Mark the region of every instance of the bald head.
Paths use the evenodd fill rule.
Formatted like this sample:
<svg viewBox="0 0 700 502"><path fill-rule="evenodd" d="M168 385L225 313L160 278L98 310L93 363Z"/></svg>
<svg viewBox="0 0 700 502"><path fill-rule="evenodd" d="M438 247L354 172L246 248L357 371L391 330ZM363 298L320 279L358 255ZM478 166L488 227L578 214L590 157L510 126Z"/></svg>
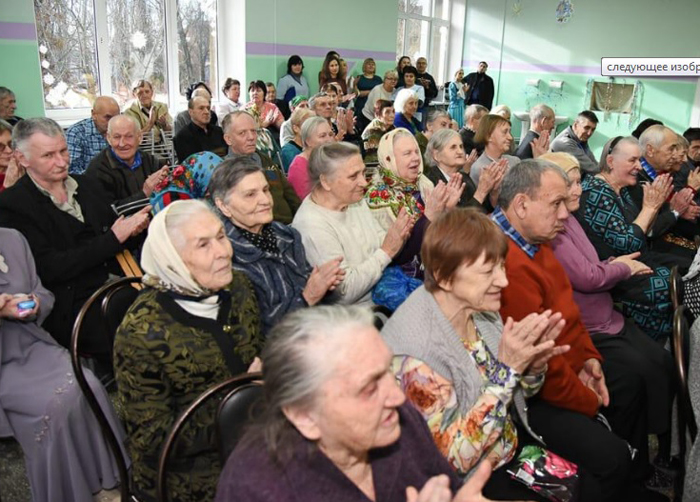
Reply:
<svg viewBox="0 0 700 502"><path fill-rule="evenodd" d="M91 115L97 129L102 135L106 135L109 121L120 113L120 109L118 103L114 98L106 96L100 96L94 102Z"/></svg>

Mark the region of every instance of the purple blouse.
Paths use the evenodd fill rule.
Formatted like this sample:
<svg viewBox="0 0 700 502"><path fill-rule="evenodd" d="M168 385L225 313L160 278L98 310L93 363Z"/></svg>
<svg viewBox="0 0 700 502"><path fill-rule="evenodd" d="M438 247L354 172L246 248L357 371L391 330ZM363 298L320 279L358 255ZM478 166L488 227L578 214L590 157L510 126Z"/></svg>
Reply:
<svg viewBox="0 0 700 502"><path fill-rule="evenodd" d="M614 310L612 297L609 292L617 283L630 277L631 273L628 267L622 263L604 262L599 260L596 250L589 240L580 224L573 215L564 222L564 228L552 242L552 247L557 258L565 270L573 287L575 300L580 310L583 323L590 333L618 334L623 328L625 318L618 311Z"/></svg>

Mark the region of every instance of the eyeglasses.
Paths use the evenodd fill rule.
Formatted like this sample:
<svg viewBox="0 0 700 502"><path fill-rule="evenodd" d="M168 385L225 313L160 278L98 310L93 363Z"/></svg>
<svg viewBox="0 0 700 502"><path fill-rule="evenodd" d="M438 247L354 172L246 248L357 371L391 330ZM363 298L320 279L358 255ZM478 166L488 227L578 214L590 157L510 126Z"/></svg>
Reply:
<svg viewBox="0 0 700 502"><path fill-rule="evenodd" d="M613 154L612 153L613 151L616 146L623 137L621 136L617 136L612 140L608 149L607 155Z"/></svg>

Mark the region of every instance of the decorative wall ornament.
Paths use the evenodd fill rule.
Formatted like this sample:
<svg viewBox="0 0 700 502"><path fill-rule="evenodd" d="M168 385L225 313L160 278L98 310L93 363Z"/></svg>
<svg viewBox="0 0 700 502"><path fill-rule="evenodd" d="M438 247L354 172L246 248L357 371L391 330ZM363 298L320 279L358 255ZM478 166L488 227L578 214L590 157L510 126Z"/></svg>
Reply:
<svg viewBox="0 0 700 502"><path fill-rule="evenodd" d="M522 4L521 0L516 0L512 6L512 13L515 17L519 16L522 11Z"/></svg>
<svg viewBox="0 0 700 502"><path fill-rule="evenodd" d="M611 118L615 113L618 126L627 114L628 128L632 126L639 118L643 96L643 83L638 80L631 84L624 81L620 82L613 78L604 81L588 80L584 100L584 108L603 112L603 120L608 122Z"/></svg>
<svg viewBox="0 0 700 502"><path fill-rule="evenodd" d="M561 24L568 23L572 17L574 13L574 8L573 3L569 0L560 0L557 6L555 14L557 22Z"/></svg>

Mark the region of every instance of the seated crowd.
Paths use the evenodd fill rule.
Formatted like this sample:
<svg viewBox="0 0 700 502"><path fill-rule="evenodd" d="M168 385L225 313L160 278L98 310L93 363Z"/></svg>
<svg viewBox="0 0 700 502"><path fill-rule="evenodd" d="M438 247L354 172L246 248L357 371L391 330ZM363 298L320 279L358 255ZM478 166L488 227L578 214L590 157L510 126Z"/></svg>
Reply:
<svg viewBox="0 0 700 502"><path fill-rule="evenodd" d="M24 449L33 500L89 502L127 483L140 501L156 501L160 452L178 417L203 391L238 374L263 372L262 410L227 460L219 458L214 431L216 402L203 406L184 429L167 476L169 489L180 501L456 501L507 500L666 501L657 490L670 486L672 404L674 399L673 358L666 347L672 330L672 267L685 274L696 256L700 225L700 128L679 134L656 120L643 121L634 136L609 138L598 160L587 143L599 124L596 114L585 109L557 135L554 110L543 102L530 109L530 127L515 146L508 106L492 107L494 95L486 61L466 77L461 68L446 86L447 111L429 106L439 92L425 60L402 57L396 68L378 76L373 58L365 59L356 77L348 77L346 62L331 50L318 76L318 93L312 95L300 56L291 56L280 82L251 81L245 104L238 79L226 78L217 105L207 84L196 81L186 89L187 108L173 119L146 79L133 84L134 101L123 111L112 97L97 97L89 117L64 130L50 118L17 118L14 93L0 86L0 436L13 436ZM111 341L98 306L86 312L80 355L93 363L87 377L129 460L131 480L120 480L110 450L71 373L71 332L79 311L100 287L127 273L120 266L125 255L138 258L143 286ZM173 144L177 165L142 148L143 142ZM122 417L118 417L102 384L113 378ZM649 435L657 436L658 455L650 460ZM378 330L372 311L391 317ZM697 273L682 286L697 291Z"/></svg>

